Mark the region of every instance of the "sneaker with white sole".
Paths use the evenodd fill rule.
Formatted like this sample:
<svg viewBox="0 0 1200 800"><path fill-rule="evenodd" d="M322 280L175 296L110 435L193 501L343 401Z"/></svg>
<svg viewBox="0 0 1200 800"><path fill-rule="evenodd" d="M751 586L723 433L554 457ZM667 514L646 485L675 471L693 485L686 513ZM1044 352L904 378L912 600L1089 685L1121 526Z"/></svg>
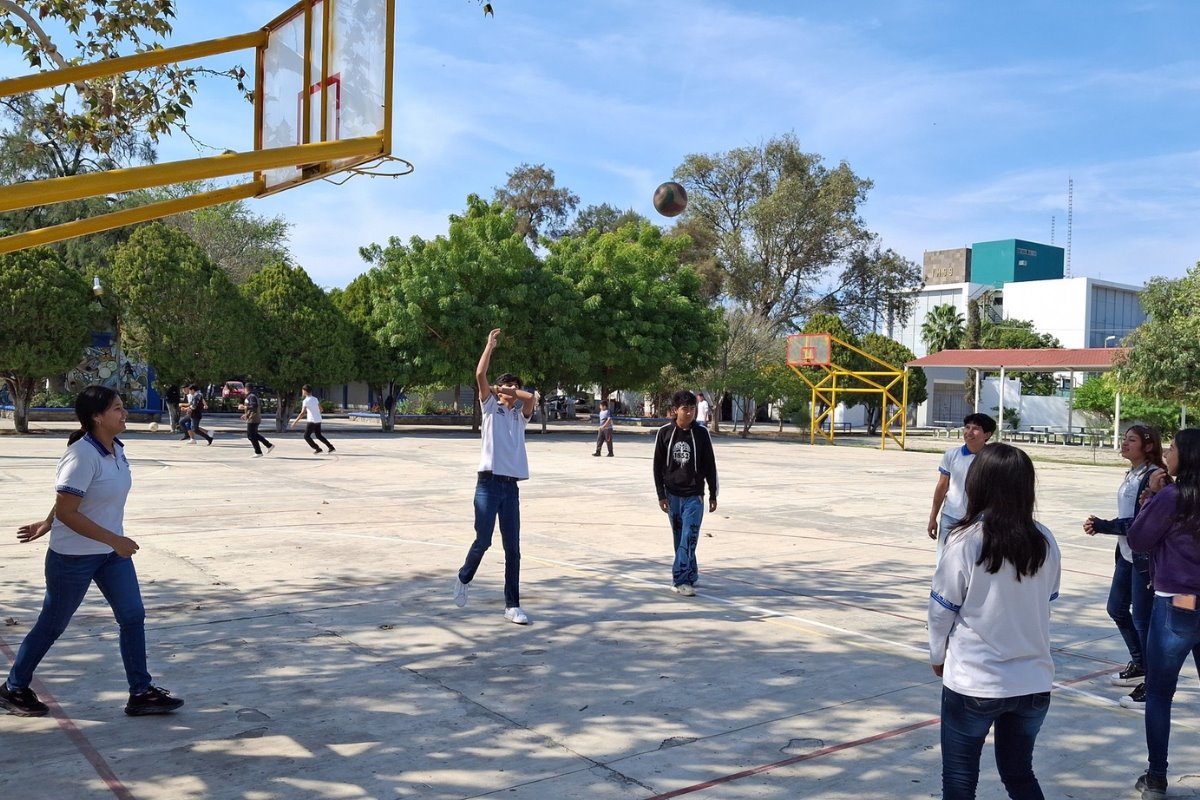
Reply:
<svg viewBox="0 0 1200 800"><path fill-rule="evenodd" d="M505 609L504 614L505 619L516 624L523 625L529 624L529 618L520 607L511 607Z"/></svg>
<svg viewBox="0 0 1200 800"><path fill-rule="evenodd" d="M1142 800L1164 800L1167 796L1167 782L1165 777L1157 777L1145 772L1135 783L1135 790L1140 791Z"/></svg>
<svg viewBox="0 0 1200 800"><path fill-rule="evenodd" d="M1118 673L1112 675L1110 679L1113 685L1122 686L1136 686L1144 681L1145 677L1145 671L1142 666L1134 662L1130 661L1124 669Z"/></svg>
<svg viewBox="0 0 1200 800"><path fill-rule="evenodd" d="M267 454L271 453L275 449L275 445L271 444L267 446Z"/></svg>
<svg viewBox="0 0 1200 800"><path fill-rule="evenodd" d="M1119 704L1125 708L1144 712L1146 701L1146 691L1145 684L1141 683L1133 689L1129 695L1122 696L1119 700Z"/></svg>
<svg viewBox="0 0 1200 800"><path fill-rule="evenodd" d="M690 597L696 594L694 587L692 585L684 583L684 584L673 585L673 591L681 595Z"/></svg>
<svg viewBox="0 0 1200 800"><path fill-rule="evenodd" d="M456 576L454 590L454 601L457 606L461 608L468 604L468 584L463 583Z"/></svg>

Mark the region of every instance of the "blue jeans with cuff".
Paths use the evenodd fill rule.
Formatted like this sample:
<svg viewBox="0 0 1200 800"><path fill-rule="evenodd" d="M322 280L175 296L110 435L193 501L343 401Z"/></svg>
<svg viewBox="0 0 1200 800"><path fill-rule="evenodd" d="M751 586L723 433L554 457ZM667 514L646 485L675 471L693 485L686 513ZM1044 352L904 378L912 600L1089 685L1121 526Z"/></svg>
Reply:
<svg viewBox="0 0 1200 800"><path fill-rule="evenodd" d="M1145 725L1148 755L1148 772L1153 776L1166 778L1167 772L1172 703L1181 669L1189 652L1200 669L1200 611L1173 607L1171 597L1155 596L1147 640Z"/></svg>
<svg viewBox="0 0 1200 800"><path fill-rule="evenodd" d="M1015 800L1045 800L1032 768L1032 760L1035 741L1048 711L1050 692L1005 698L980 698L963 695L943 686L941 721L943 800L972 800L976 798L981 752L990 729L995 725L994 745L996 765L1009 797Z"/></svg>
<svg viewBox="0 0 1200 800"><path fill-rule="evenodd" d="M51 647L67 628L73 615L81 604L92 582L96 583L111 608L120 628L119 646L131 694L138 694L150 688L151 677L147 669L144 607L133 561L113 553L90 555L65 555L48 549L45 564L46 594L38 620L23 641L7 679L10 689L29 688L34 671Z"/></svg>

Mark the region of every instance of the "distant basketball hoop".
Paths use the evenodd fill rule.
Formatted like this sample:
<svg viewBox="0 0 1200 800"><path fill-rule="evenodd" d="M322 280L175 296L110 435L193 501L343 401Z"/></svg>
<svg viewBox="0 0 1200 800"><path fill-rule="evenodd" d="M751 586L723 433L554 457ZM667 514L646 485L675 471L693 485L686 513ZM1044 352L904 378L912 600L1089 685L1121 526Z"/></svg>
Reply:
<svg viewBox="0 0 1200 800"><path fill-rule="evenodd" d="M831 334L793 334L788 337L787 344L787 365L795 367L814 367L827 366L831 363L832 351Z"/></svg>

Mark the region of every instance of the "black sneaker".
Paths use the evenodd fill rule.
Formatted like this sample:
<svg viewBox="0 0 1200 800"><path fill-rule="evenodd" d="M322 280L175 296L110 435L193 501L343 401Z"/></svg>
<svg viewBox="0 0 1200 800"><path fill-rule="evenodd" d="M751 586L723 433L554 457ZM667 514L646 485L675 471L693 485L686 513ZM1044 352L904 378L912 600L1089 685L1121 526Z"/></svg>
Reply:
<svg viewBox="0 0 1200 800"><path fill-rule="evenodd" d="M1122 707L1135 710L1144 711L1146 699L1146 689L1144 683L1140 683L1129 695L1123 696L1119 699L1119 703Z"/></svg>
<svg viewBox="0 0 1200 800"><path fill-rule="evenodd" d="M1119 686L1135 686L1144 681L1145 671L1142 666L1131 661L1122 671L1111 676L1111 684Z"/></svg>
<svg viewBox="0 0 1200 800"><path fill-rule="evenodd" d="M46 715L48 710L47 706L38 699L35 693L30 688L16 689L9 689L6 681L0 681L0 707L6 708L11 715L26 717L38 717Z"/></svg>
<svg viewBox="0 0 1200 800"><path fill-rule="evenodd" d="M137 695L131 694L128 702L124 710L127 715L133 716L163 714L172 712L184 705L184 700L170 696L170 692L161 688L152 686L146 691Z"/></svg>
<svg viewBox="0 0 1200 800"><path fill-rule="evenodd" d="M1142 800L1166 800L1167 782L1165 777L1158 777L1154 776L1149 773L1145 773L1135 782L1135 789L1141 792Z"/></svg>

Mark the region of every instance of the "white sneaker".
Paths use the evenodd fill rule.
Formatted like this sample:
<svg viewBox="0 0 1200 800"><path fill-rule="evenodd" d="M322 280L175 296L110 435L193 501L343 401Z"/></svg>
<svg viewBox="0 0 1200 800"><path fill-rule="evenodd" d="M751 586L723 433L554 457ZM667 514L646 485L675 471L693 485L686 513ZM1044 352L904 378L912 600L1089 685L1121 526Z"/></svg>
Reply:
<svg viewBox="0 0 1200 800"><path fill-rule="evenodd" d="M187 443L189 445L194 445L196 444L196 440L194 439L189 439Z"/></svg>
<svg viewBox="0 0 1200 800"><path fill-rule="evenodd" d="M690 597L696 595L695 589L690 584L679 584L673 586L673 591L681 595Z"/></svg>
<svg viewBox="0 0 1200 800"><path fill-rule="evenodd" d="M257 454L253 454L252 458L262 458L263 456L263 454L259 453Z"/></svg>
<svg viewBox="0 0 1200 800"><path fill-rule="evenodd" d="M462 583L456 576L454 591L454 598L455 604L459 607L464 607L468 601L468 584Z"/></svg>
<svg viewBox="0 0 1200 800"><path fill-rule="evenodd" d="M271 453L275 449L275 445L272 444L267 446L267 454Z"/></svg>
<svg viewBox="0 0 1200 800"><path fill-rule="evenodd" d="M529 618L520 607L505 608L504 615L505 619L516 624L525 625L529 624Z"/></svg>

